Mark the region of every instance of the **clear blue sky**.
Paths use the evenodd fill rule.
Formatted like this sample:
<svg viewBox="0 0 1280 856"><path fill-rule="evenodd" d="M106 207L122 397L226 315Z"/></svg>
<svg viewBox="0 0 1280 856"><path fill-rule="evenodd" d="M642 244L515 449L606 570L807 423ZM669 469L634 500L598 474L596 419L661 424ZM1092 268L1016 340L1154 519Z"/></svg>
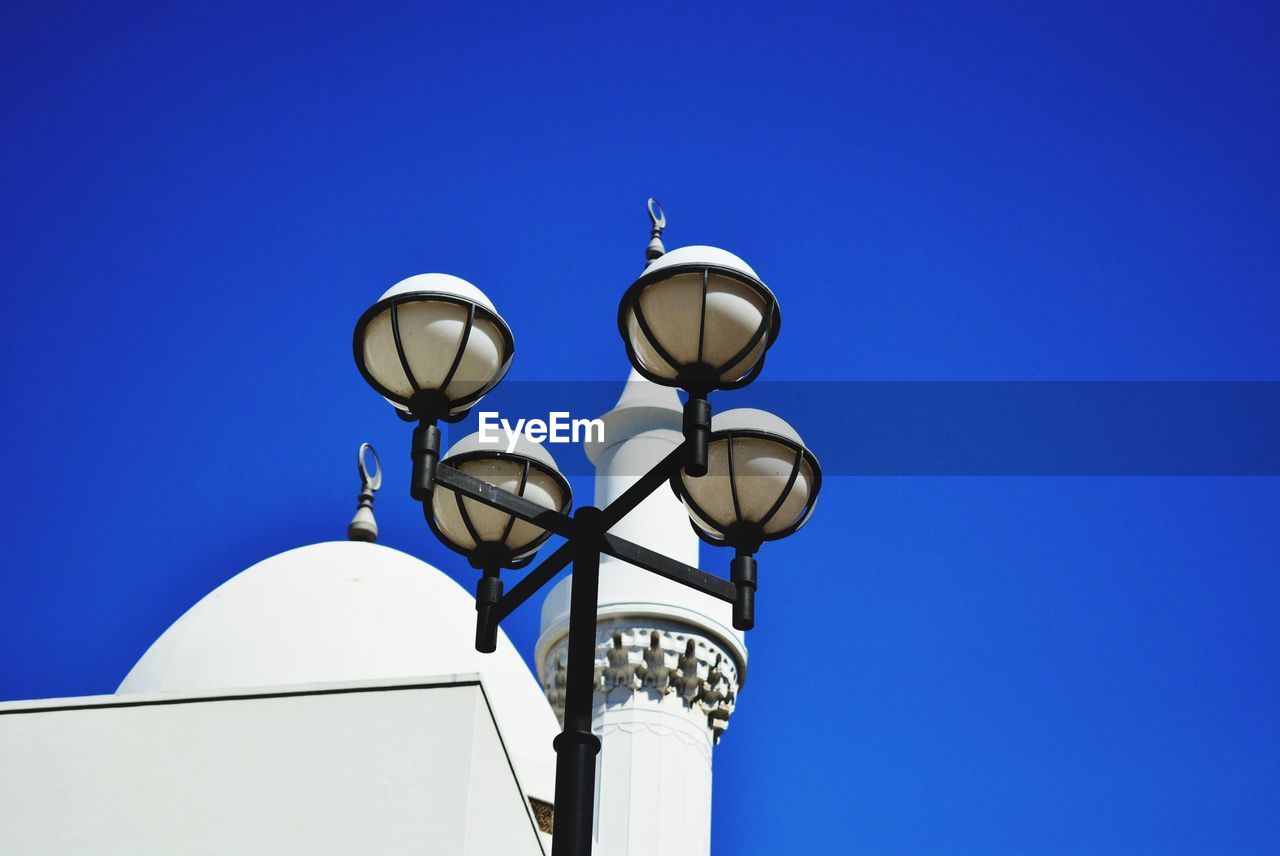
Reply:
<svg viewBox="0 0 1280 856"><path fill-rule="evenodd" d="M472 572L433 541L405 492L408 434L352 366L350 335L356 316L394 280L430 269L459 274L482 286L514 326L519 350L511 379L622 379L627 368L613 316L646 242L643 199L657 195L670 213L669 245L711 243L742 254L778 292L786 321L766 372L770 380L1280 380L1280 8L1273 4L890 4L425 4L7 5L0 37L5 324L3 447L10 458L0 580L0 699L109 693L154 637L209 589L266 554L342 535L356 489L350 460L359 441L374 441L389 469L378 512L386 543L426 558L471 586ZM1280 480L1264 478L837 478L828 481L818 514L800 536L765 551L750 678L716 761L714 845L719 854L1265 854L1280 851ZM527 608L506 623L518 646L532 648L538 611Z"/></svg>

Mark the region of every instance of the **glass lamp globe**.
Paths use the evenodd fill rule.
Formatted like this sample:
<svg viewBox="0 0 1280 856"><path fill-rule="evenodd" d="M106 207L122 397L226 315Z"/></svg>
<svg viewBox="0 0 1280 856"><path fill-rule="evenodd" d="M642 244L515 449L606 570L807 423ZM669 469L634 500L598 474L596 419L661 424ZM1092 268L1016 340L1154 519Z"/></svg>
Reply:
<svg viewBox="0 0 1280 856"><path fill-rule="evenodd" d="M436 535L450 548L469 557L478 566L518 567L528 562L550 535L549 531L458 493L438 482L433 490L428 521ZM469 475L542 506L563 513L569 509L572 499L570 486L544 447L520 435L512 452L506 451L507 442L482 442L479 433L473 433L460 440L447 451L441 461Z"/></svg>
<svg viewBox="0 0 1280 856"><path fill-rule="evenodd" d="M462 414L496 386L509 368L515 350L511 331L485 295L473 284L449 274L430 273L412 276L393 285L359 318L353 344L356 363L364 379L402 413L420 419L445 419Z"/></svg>
<svg viewBox="0 0 1280 856"><path fill-rule="evenodd" d="M651 262L640 278L627 289L619 307L618 324L631 360L639 373L653 382L697 392L740 387L750 382L762 369L765 352L779 334L780 314L776 299L747 263L731 253L709 246L687 246L670 251Z"/></svg>
<svg viewBox="0 0 1280 856"><path fill-rule="evenodd" d="M694 479L681 472L673 480L673 485L684 502L695 530L705 540L718 546L731 545L753 553L761 542L782 538L798 530L814 511L822 477L816 457L806 448L797 432L781 418L760 410L745 408L726 411L713 417L708 452L708 474Z"/></svg>

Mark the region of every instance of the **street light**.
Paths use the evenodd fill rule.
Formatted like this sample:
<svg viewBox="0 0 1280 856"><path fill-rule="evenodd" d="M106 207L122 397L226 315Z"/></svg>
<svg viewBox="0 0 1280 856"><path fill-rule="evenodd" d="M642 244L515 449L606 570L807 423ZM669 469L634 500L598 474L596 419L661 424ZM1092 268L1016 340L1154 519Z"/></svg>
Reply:
<svg viewBox="0 0 1280 856"><path fill-rule="evenodd" d="M495 387L508 370L515 351L511 330L485 295L470 282L448 274L430 273L408 277L392 286L357 321L353 346L357 366L365 380L395 407L402 419L420 422L414 432L411 450L413 469L410 488L411 497L423 503L429 503L440 439L437 421L459 422L474 404Z"/></svg>
<svg viewBox="0 0 1280 856"><path fill-rule="evenodd" d="M719 248L688 245L657 257L623 295L617 321L631 360L641 375L656 383L702 393L718 389L734 389L748 384L763 369L764 353L777 337L780 326L780 312L773 294L742 259Z"/></svg>
<svg viewBox="0 0 1280 856"><path fill-rule="evenodd" d="M798 433L778 416L756 409L742 408L716 415L712 420L708 454L709 466L707 475L695 479L682 472L672 478L672 487L685 504L692 526L701 539L715 546L732 546L737 552L731 564L731 579L737 588L733 619L735 628L749 631L754 625L754 593L756 586L756 563L753 555L764 541L776 540L796 532L814 511L822 477L816 457L805 447Z"/></svg>
<svg viewBox="0 0 1280 856"><path fill-rule="evenodd" d="M468 557L471 564L484 573L477 588L477 624L476 649L487 654L495 651L498 622L487 617L496 605L504 592L499 570L526 567L551 532L492 506L467 497L442 484L435 487L426 518L431 529L446 546ZM511 494L562 514L568 511L572 500L571 488L544 447L518 434L512 451L499 450L494 443L483 442L479 433L474 433L457 442L442 458L441 463Z"/></svg>
<svg viewBox="0 0 1280 856"><path fill-rule="evenodd" d="M467 556L476 567L523 568L549 536L550 532L493 507L463 496L444 485L434 491L429 520L436 535L450 548ZM546 448L518 434L512 452L499 449L495 443L483 442L479 433L474 433L457 442L443 457L441 462L503 490L563 513L568 511L571 501L571 490Z"/></svg>
<svg viewBox="0 0 1280 856"><path fill-rule="evenodd" d="M765 353L778 335L781 321L777 300L749 265L732 253L709 246L688 246L663 254L660 236L666 218L651 199L650 214L654 224L654 240L649 249L650 264L624 294L618 310L618 323L630 360L642 376L656 383L683 388L689 395L684 414L686 436L691 440L685 462L686 473L697 478L707 472L706 450L712 412L706 396L712 390L742 388L762 372Z"/></svg>
<svg viewBox="0 0 1280 856"><path fill-rule="evenodd" d="M512 333L486 296L470 282L447 274L432 273L412 276L393 285L357 322L354 345L357 365L368 383L401 410L416 417L454 421L496 386L508 369L515 351Z"/></svg>
<svg viewBox="0 0 1280 856"><path fill-rule="evenodd" d="M604 509L584 505L571 514L569 486L544 448L522 437L509 453L468 435L440 458L438 421L457 422L505 376L515 350L510 330L485 295L467 281L443 274L423 274L398 282L361 316L354 334L354 355L362 376L408 420L419 422L413 433L411 495L423 504L428 523L440 539L484 572L477 585L477 650L493 651L499 622L572 562L572 574L564 728L553 744L557 754L553 856L588 856L591 850L595 765L601 742L591 731L599 561L604 553L733 605L735 629L748 630L754 625L755 553L763 542L793 534L812 514L821 480L818 462L787 422L758 410L733 410L712 419L709 392L742 388L761 373L765 353L777 338L781 318L775 297L745 261L714 247L690 246L665 253L661 238L666 218L653 199L648 202L652 227L645 272L623 294L617 322L633 366L648 380L686 390L682 443ZM735 547L728 580L610 534L609 530L647 497L667 484L684 502L699 536L713 545ZM554 532L566 540L504 594L499 571L527 566L540 546Z"/></svg>

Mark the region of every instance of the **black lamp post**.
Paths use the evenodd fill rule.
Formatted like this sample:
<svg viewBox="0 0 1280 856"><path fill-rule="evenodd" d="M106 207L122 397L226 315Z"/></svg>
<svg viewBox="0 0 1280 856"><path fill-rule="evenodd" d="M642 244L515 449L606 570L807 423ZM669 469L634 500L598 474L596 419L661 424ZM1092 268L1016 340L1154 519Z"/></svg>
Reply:
<svg viewBox="0 0 1280 856"><path fill-rule="evenodd" d="M588 856L591 851L595 765L601 742L591 731L599 561L604 553L732 604L734 628L747 631L754 626L755 554L762 543L794 533L813 513L821 478L817 460L785 421L758 410L734 410L712 419L709 392L742 387L758 376L781 323L777 300L752 269L734 255L711 247L684 247L665 254L660 237L666 218L651 199L652 239L647 250L648 267L622 298L617 320L632 364L649 381L686 390L682 443L603 510L587 505L570 513L571 490L545 449L525 439L508 453L466 437L441 459L438 421L457 422L505 376L515 350L511 331L485 296L467 281L441 274L424 274L398 283L361 316L355 331L354 354L362 376L408 420L419 423L413 432L411 497L423 503L427 522L441 540L483 572L477 586L477 650L493 652L500 621L573 562L564 725L554 744L557 754L553 856ZM669 485L686 504L692 525L704 541L736 550L729 581L613 535L608 530L662 485ZM500 570L525 567L552 532L567 540L504 594Z"/></svg>

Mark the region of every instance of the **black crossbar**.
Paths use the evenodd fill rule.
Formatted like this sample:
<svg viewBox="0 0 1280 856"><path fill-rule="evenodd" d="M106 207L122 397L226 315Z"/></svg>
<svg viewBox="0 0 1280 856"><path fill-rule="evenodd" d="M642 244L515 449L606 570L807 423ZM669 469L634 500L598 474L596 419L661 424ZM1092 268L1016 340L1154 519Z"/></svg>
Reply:
<svg viewBox="0 0 1280 856"><path fill-rule="evenodd" d="M606 554L643 568L658 575L683 584L716 598L731 603L736 599L736 587L729 581L695 567L686 565L662 554L605 532L601 540L601 550Z"/></svg>
<svg viewBox="0 0 1280 856"><path fill-rule="evenodd" d="M567 538L572 536L575 527L571 518L561 513L506 491L486 482L468 475L445 463L441 463L436 466L435 481L461 494L542 528Z"/></svg>
<svg viewBox="0 0 1280 856"><path fill-rule="evenodd" d="M582 534L598 537L601 552L632 564L726 602L734 603L738 591L732 582L609 533L607 529L616 523L674 475L682 465L686 447L682 443L598 515L599 532ZM501 621L547 583L572 560L575 552L577 526L572 518L468 475L445 463L436 466L435 483L566 538L566 542L525 575L495 606L493 616L495 622Z"/></svg>

